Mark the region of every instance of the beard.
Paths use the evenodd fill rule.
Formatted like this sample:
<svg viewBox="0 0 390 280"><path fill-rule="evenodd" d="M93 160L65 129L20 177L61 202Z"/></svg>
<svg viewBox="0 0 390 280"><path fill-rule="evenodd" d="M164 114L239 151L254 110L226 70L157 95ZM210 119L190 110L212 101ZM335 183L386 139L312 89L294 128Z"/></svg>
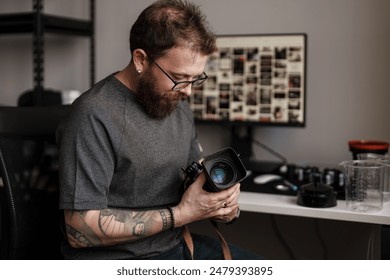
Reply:
<svg viewBox="0 0 390 280"><path fill-rule="evenodd" d="M135 93L135 97L139 103L150 117L156 119L162 119L169 116L177 107L178 102L186 99L186 96L180 92L172 91L161 92L156 85L154 76L150 73L144 73L144 75L139 78L138 88Z"/></svg>

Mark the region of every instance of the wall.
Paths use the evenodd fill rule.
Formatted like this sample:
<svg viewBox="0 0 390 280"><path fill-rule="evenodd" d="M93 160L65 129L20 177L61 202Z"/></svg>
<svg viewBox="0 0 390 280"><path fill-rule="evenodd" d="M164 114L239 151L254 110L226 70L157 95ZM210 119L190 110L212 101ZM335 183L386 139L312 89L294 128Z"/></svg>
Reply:
<svg viewBox="0 0 390 280"><path fill-rule="evenodd" d="M306 128L282 128L258 127L255 131L255 138L284 155L291 162L302 164L336 164L351 157L347 144L348 140L358 138L390 141L389 116L390 95L388 85L390 58L390 38L388 34L390 23L390 1L384 0L243 0L239 1L229 0L196 0L202 7L217 34L234 34L304 32L308 34L307 119ZM126 66L130 58L127 41L129 28L141 10L152 1L138 0L129 1L121 0L109 1L97 0L96 43L96 78L100 79L113 72ZM47 87L58 89L77 89L83 91L88 88L88 40L84 38L61 37L56 35L48 35L46 44L47 48L45 59L46 74L45 81ZM32 74L31 37L27 35L10 36L0 36L0 104L14 105L20 93L32 87ZM229 144L230 135L228 129L205 126L199 126L199 136L207 154ZM47 0L45 9L49 13L86 17L88 13L87 1L75 1ZM30 0L1 0L0 5L0 12L27 10L31 9ZM272 158L260 148L255 147L255 153L258 158Z"/></svg>

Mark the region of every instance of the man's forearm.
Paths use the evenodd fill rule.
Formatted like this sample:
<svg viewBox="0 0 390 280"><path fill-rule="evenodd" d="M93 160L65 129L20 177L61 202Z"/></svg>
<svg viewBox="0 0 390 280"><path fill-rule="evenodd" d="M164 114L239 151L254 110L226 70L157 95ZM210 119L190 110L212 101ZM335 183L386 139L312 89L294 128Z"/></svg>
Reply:
<svg viewBox="0 0 390 280"><path fill-rule="evenodd" d="M171 228L173 223L172 218L168 209L163 209L144 211L137 211L118 209L105 209L101 210L95 210L81 211L65 210L65 222L67 234L69 242L72 247L85 247L104 246L117 244L143 238Z"/></svg>

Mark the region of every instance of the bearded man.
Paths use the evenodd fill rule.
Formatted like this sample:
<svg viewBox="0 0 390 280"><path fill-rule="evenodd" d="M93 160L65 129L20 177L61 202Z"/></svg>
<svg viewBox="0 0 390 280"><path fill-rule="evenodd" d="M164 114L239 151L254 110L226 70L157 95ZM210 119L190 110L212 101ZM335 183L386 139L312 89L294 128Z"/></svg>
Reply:
<svg viewBox="0 0 390 280"><path fill-rule="evenodd" d="M181 169L202 157L192 113L187 101L193 87L199 86L207 80L207 75L204 71L209 56L217 50L215 36L210 30L204 16L195 4L178 0L156 1L144 10L131 28L130 41L131 60L127 67L108 76L78 98L72 105L71 113L57 128L57 140L59 148L60 182L60 207L64 212L64 231L66 238L62 246L64 257L70 259L190 259L190 253L183 239L183 226L195 221L209 219L227 223L233 220L239 211L238 200L240 189L239 184L217 193L208 193L202 189L205 179L203 173L188 189L183 188L184 177ZM223 259L219 241L208 237L193 235L194 248L193 257L197 259ZM256 257L231 245L233 258L256 258Z"/></svg>

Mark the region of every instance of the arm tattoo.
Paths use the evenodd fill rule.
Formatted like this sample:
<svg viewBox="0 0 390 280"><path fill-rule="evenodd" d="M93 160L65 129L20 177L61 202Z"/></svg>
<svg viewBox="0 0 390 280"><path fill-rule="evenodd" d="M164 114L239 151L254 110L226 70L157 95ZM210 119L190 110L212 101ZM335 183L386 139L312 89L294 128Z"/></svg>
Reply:
<svg viewBox="0 0 390 280"><path fill-rule="evenodd" d="M152 235L168 229L172 227L173 221L169 210L165 209L141 211L137 211L118 209L104 209L93 211L69 211L65 213L66 229L69 242L73 247L87 247L121 243Z"/></svg>
<svg viewBox="0 0 390 280"><path fill-rule="evenodd" d="M70 243L77 244L79 247L81 244L81 247L89 247L93 246L93 244L88 238L88 237L79 231L78 231L72 227L70 225L66 224L66 229L69 242Z"/></svg>
<svg viewBox="0 0 390 280"><path fill-rule="evenodd" d="M171 226L168 221L166 209L160 209L159 212L162 219L163 226L162 229L165 230L169 228Z"/></svg>
<svg viewBox="0 0 390 280"><path fill-rule="evenodd" d="M65 226L68 239L69 243L76 247L83 247L98 246L103 244L101 240L90 226L86 223L85 219L88 211L67 211L66 215L69 221L76 220L71 224L65 221Z"/></svg>
<svg viewBox="0 0 390 280"><path fill-rule="evenodd" d="M148 235L148 231L150 231L155 227L156 219L156 215L158 212L162 222L162 230L165 230L171 227L171 219L167 218L169 214L167 209L162 209L154 211L133 211L118 209L105 209L100 211L99 220L99 228L101 232L106 236L125 235L131 232L133 237L140 237Z"/></svg>
<svg viewBox="0 0 390 280"><path fill-rule="evenodd" d="M144 233L145 228L145 224L142 222L140 222L136 224L135 225L133 228L133 235L136 236L142 236Z"/></svg>

